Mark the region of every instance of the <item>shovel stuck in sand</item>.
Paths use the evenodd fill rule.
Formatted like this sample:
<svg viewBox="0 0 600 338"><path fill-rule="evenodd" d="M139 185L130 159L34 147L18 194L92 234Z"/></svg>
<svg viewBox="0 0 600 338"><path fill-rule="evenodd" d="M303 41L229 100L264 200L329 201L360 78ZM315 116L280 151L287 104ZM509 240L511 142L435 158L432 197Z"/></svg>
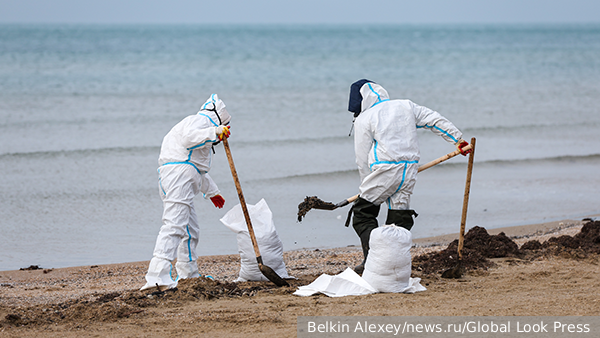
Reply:
<svg viewBox="0 0 600 338"><path fill-rule="evenodd" d="M462 213L459 237L458 250L458 261L456 266L452 268L445 270L440 277L445 278L461 278L463 273L462 264L463 254L462 256L462 251L464 243L464 236L465 230L468 205L470 190L471 179L473 166L475 148L475 138L471 138L472 151L469 155L467 173L463 203Z"/></svg>
<svg viewBox="0 0 600 338"><path fill-rule="evenodd" d="M268 266L264 265L259 249L252 225L251 220L243 194L243 193L235 167L232 156L227 137L223 137L223 143L226 153L238 195L243 213L245 218L249 233L256 256L258 267L262 274L270 281L279 286L290 286L287 282L276 273L273 269Z"/></svg>
<svg viewBox="0 0 600 338"><path fill-rule="evenodd" d="M316 196L306 197L305 200L298 205L298 222L301 222L303 218L311 209L332 210L345 206L353 202L360 196L357 194L340 202L336 204L328 202L323 201ZM430 162L418 168L418 172L422 171L447 160L460 154L460 150L456 150ZM472 150L475 144L473 143L463 148L465 150ZM474 141L474 137L472 140Z"/></svg>

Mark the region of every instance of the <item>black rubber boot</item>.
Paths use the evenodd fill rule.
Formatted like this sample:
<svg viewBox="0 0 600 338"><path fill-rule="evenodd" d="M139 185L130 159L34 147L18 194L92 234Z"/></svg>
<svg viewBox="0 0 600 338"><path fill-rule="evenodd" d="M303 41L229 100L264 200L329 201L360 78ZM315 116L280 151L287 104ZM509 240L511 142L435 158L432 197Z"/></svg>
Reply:
<svg viewBox="0 0 600 338"><path fill-rule="evenodd" d="M354 268L354 270L357 274L362 275L366 262L369 250L369 246L370 234L373 229L368 229L362 233L360 237L361 241L361 245L363 250L363 256L364 258L362 262Z"/></svg>
<svg viewBox="0 0 600 338"><path fill-rule="evenodd" d="M387 218L386 220L386 224L393 224L397 226L402 227L410 231L414 224L413 215L416 217L419 215L413 210L388 210Z"/></svg>
<svg viewBox="0 0 600 338"><path fill-rule="evenodd" d="M353 226L361 241L364 259L363 262L354 268L356 273L361 274L364 270L364 265L368 255L370 234L372 230L378 227L377 215L379 214L380 206L367 201L359 197L352 208L354 216L352 220L353 222Z"/></svg>

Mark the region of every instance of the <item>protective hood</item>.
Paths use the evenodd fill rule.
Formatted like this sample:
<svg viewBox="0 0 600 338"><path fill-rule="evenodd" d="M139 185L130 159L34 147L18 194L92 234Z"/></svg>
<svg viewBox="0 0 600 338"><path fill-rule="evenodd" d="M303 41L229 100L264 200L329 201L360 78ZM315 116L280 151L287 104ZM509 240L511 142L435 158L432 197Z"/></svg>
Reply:
<svg viewBox="0 0 600 338"><path fill-rule="evenodd" d="M354 113L355 117L366 110L382 102L389 101L389 95L383 87L367 79L362 79L352 84L351 86L349 102L349 111Z"/></svg>
<svg viewBox="0 0 600 338"><path fill-rule="evenodd" d="M363 97L362 96L360 90L365 83L371 83L372 81L366 79L362 79L355 82L351 85L349 97L349 101L348 110L353 113L354 113L355 117L357 116L362 112L361 107Z"/></svg>
<svg viewBox="0 0 600 338"><path fill-rule="evenodd" d="M226 111L226 106L223 101L219 99L217 94L212 94L210 98L202 105L202 110L207 110L215 112L218 118L221 125L226 125L231 121L231 117L227 110Z"/></svg>

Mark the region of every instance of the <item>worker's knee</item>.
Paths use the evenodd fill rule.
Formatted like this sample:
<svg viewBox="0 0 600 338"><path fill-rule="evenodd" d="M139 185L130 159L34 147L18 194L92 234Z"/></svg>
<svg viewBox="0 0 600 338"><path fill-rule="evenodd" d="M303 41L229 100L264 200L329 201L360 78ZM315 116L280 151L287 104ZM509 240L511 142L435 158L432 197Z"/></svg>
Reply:
<svg viewBox="0 0 600 338"><path fill-rule="evenodd" d="M419 215L413 210L388 210L388 216L387 214L386 224L393 224L404 228L410 231L414 223L413 214L415 217Z"/></svg>
<svg viewBox="0 0 600 338"><path fill-rule="evenodd" d="M353 226L356 232L360 236L364 232L378 227L377 219L378 213L379 215L380 206L372 203L364 199L359 197L352 207L353 217Z"/></svg>

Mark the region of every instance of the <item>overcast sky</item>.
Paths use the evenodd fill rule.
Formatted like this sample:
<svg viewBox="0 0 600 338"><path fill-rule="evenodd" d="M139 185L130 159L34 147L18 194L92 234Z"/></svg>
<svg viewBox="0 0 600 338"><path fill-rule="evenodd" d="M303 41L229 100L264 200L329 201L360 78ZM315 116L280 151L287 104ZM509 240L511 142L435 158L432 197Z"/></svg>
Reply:
<svg viewBox="0 0 600 338"><path fill-rule="evenodd" d="M335 24L368 23L546 23L600 23L600 0L391 0L299 0L295 1L277 0L215 0L211 1L193 0L0 0L0 23L180 23L184 24L207 23L297 23L331 23Z"/></svg>

